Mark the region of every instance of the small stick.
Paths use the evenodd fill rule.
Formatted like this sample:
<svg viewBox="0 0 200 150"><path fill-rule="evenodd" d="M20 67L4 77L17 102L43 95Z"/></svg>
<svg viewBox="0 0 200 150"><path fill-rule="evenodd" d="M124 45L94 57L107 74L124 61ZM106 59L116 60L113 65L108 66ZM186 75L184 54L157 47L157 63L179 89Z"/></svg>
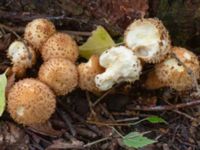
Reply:
<svg viewBox="0 0 200 150"><path fill-rule="evenodd" d="M167 111L177 109L190 107L200 105L200 100L194 100L196 101L185 102L187 103L182 103L174 105L170 105L158 106L146 107L134 108L135 106L134 107L132 106L128 107L132 110L137 111Z"/></svg>
<svg viewBox="0 0 200 150"><path fill-rule="evenodd" d="M93 107L94 107L104 98L113 90L113 88L111 89L106 92L93 103Z"/></svg>
<svg viewBox="0 0 200 150"><path fill-rule="evenodd" d="M109 140L112 138L110 137L104 137L106 138L99 139L90 143L88 143L83 146L84 148L88 147L92 147L91 146L99 143L104 141Z"/></svg>
<svg viewBox="0 0 200 150"><path fill-rule="evenodd" d="M76 132L71 122L71 120L69 116L68 116L66 112L65 114L65 112L58 109L57 111L60 116L69 128L70 131L73 136L77 135L76 134Z"/></svg>
<svg viewBox="0 0 200 150"><path fill-rule="evenodd" d="M198 120L191 116L185 113L178 110L171 110L174 112L186 117L187 118L193 121L198 122ZM173 105L171 103L166 100L165 101L166 103L170 105Z"/></svg>
<svg viewBox="0 0 200 150"><path fill-rule="evenodd" d="M15 35L20 41L22 39L16 32L12 30L13 29L5 25L0 23L0 28L3 28L8 31Z"/></svg>

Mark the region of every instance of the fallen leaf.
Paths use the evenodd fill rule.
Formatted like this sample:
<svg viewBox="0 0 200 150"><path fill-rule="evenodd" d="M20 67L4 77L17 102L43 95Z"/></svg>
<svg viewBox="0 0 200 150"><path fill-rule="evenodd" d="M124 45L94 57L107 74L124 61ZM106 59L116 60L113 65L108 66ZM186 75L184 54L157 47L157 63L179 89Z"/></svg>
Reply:
<svg viewBox="0 0 200 150"><path fill-rule="evenodd" d="M106 30L101 26L98 26L96 30L93 31L91 37L89 37L89 38L83 45L79 46L80 54L83 57L89 59L91 55L95 54L99 55L103 52L109 48L113 47L114 45L115 47L115 44L113 40Z"/></svg>
<svg viewBox="0 0 200 150"><path fill-rule="evenodd" d="M123 139L123 144L127 146L127 147L134 148L141 148L147 146L147 145L155 143L156 141L143 136L141 133L137 132L130 132L130 133L126 135Z"/></svg>
<svg viewBox="0 0 200 150"><path fill-rule="evenodd" d="M6 104L5 100L6 102L5 97L5 93L7 82L6 73L4 73L0 75L0 115L1 117L5 109L5 102Z"/></svg>

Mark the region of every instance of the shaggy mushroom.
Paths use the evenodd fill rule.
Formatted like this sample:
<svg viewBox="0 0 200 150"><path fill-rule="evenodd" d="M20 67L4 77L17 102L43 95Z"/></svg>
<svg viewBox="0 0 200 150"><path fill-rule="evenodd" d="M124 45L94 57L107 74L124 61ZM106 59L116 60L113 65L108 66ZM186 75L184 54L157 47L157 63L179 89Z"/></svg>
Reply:
<svg viewBox="0 0 200 150"><path fill-rule="evenodd" d="M7 107L8 111L13 119L17 122L21 124L27 125L34 124L43 123L48 120L55 110L56 102L55 96L48 86L41 82L35 79L29 78L18 81L18 82L13 85L8 94L7 105Z"/></svg>
<svg viewBox="0 0 200 150"><path fill-rule="evenodd" d="M50 37L45 43L42 47L41 50L42 57L44 61L46 61L52 58L65 58L71 60L73 62L75 62L78 57L79 53L78 51L78 47L76 43L68 34L62 33L56 33Z"/></svg>
<svg viewBox="0 0 200 150"><path fill-rule="evenodd" d="M162 62L158 64L156 64L155 68L155 72L156 76L153 78L157 78L159 81L157 81L163 83L163 85L173 88L178 91L183 91L191 89L193 86L194 88L194 79L199 79L199 75L200 67L198 59L196 55L190 51L184 48L178 47L174 47L173 46L172 51L175 55L175 57L170 57L166 59ZM148 80L153 80L150 76ZM180 63L179 61L180 59Z"/></svg>
<svg viewBox="0 0 200 150"><path fill-rule="evenodd" d="M78 82L78 74L76 66L69 60L62 58L52 58L42 64L39 70L38 76L40 80L49 86L56 94L57 95L64 95L70 92L77 86Z"/></svg>
<svg viewBox="0 0 200 150"><path fill-rule="evenodd" d="M18 41L14 41L9 47L7 53L8 58L10 58L13 65L12 70L18 77L19 75L19 77L24 75L27 68L30 68L35 64L36 60L36 55L34 50L32 46L27 44L24 43L26 42Z"/></svg>
<svg viewBox="0 0 200 150"><path fill-rule="evenodd" d="M52 34L56 32L56 30L54 24L46 19L39 18L41 19L36 19L27 24L26 29L25 27L24 39L28 41L31 45L32 44L38 51L44 43Z"/></svg>
<svg viewBox="0 0 200 150"><path fill-rule="evenodd" d="M99 57L96 55L92 55L87 63L82 63L78 66L79 80L79 86L82 90L86 90L91 92L94 93L98 93L101 91L96 87L95 82L95 77L98 73L99 74L103 73L105 69L100 66L99 61Z"/></svg>
<svg viewBox="0 0 200 150"><path fill-rule="evenodd" d="M114 47L104 52L100 57L100 65L105 68L106 68L105 72L104 72L100 74L96 75L95 80L96 86L102 91L104 91L110 89L115 83L119 83L125 81L129 82L133 82L136 80L138 80L142 69L141 63L137 56L134 53L134 52L127 48L123 46L118 46L120 47Z"/></svg>
<svg viewBox="0 0 200 150"><path fill-rule="evenodd" d="M126 46L134 51L137 56L143 60L148 63L156 63L162 61L170 51L171 47L171 43L170 38L168 32L160 20L151 18L147 19L140 19L135 21L131 24L128 27L125 32L125 42Z"/></svg>

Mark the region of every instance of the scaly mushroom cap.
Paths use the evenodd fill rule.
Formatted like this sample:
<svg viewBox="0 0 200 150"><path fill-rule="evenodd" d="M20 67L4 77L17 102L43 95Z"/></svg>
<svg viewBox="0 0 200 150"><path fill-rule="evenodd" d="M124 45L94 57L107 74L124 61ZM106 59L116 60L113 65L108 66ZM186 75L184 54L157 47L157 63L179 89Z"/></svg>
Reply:
<svg viewBox="0 0 200 150"><path fill-rule="evenodd" d="M57 95L64 95L70 92L77 86L78 82L78 74L76 66L69 60L62 58L53 58L47 61L42 64L39 70L39 74L38 75L40 80L48 85L56 94Z"/></svg>
<svg viewBox="0 0 200 150"><path fill-rule="evenodd" d="M100 60L99 61L101 66L107 69L104 72L100 74L96 75L95 79L95 83L98 88L102 91L105 91L111 88L115 83L126 82L133 82L139 79L140 74L142 69L142 66L140 61L136 55L135 56L134 52L127 48L123 46L118 46L120 47L114 47L106 51L100 56Z"/></svg>
<svg viewBox="0 0 200 150"><path fill-rule="evenodd" d="M87 63L82 63L78 66L79 80L79 86L82 90L86 90L94 93L98 93L101 91L96 87L95 82L95 77L98 73L99 74L103 73L105 69L100 66L99 61L99 57L96 55L92 55Z"/></svg>
<svg viewBox="0 0 200 150"><path fill-rule="evenodd" d="M161 21L157 19L150 18L148 19L140 19L133 22L133 23L129 25L125 32L125 42L126 46L134 51L137 56L143 60L148 63L156 63L162 61L170 51L171 47L171 42L167 29L166 29Z"/></svg>
<svg viewBox="0 0 200 150"><path fill-rule="evenodd" d="M13 119L17 122L21 124L28 125L33 124L42 123L48 120L53 113L54 113L56 105L56 101L55 96L48 86L47 86L43 83L35 79L28 78L19 81L16 83L14 85L10 90L8 94L7 105L7 107L8 111Z"/></svg>
<svg viewBox="0 0 200 150"><path fill-rule="evenodd" d="M42 47L41 52L43 60L46 61L52 58L66 58L72 61L73 62L75 62L78 57L79 53L78 51L78 47L76 43L68 34L62 33L54 33L56 34L52 35Z"/></svg>
<svg viewBox="0 0 200 150"><path fill-rule="evenodd" d="M33 45L33 47L37 49L38 51L44 43L52 34L56 32L56 30L54 24L51 22L49 20L40 18L41 19L36 19L27 24L26 29L25 27L24 39L28 41L29 43Z"/></svg>
<svg viewBox="0 0 200 150"><path fill-rule="evenodd" d="M165 84L159 80L155 72L156 71L153 71L149 73L146 80L144 84L145 88L152 90L154 89L158 89L166 86L165 85Z"/></svg>
<svg viewBox="0 0 200 150"><path fill-rule="evenodd" d="M12 70L14 72L19 76L23 76L27 68L30 68L35 64L36 60L36 54L32 46L24 43L25 42L19 41L14 41L9 47L7 53L8 58L10 58L13 65Z"/></svg>
<svg viewBox="0 0 200 150"><path fill-rule="evenodd" d="M160 80L161 81L165 83L165 85L167 85L177 90L178 91L182 91L190 89L194 86L193 78L195 77L195 78L199 79L199 74L200 68L198 59L196 55L190 51L184 48L178 47L174 47L173 46L172 51L176 56L185 66L185 67L181 64L180 64L176 58L170 57L165 60L161 63L160 64L156 64L155 68L156 74ZM192 75L189 74L188 71L192 71Z"/></svg>

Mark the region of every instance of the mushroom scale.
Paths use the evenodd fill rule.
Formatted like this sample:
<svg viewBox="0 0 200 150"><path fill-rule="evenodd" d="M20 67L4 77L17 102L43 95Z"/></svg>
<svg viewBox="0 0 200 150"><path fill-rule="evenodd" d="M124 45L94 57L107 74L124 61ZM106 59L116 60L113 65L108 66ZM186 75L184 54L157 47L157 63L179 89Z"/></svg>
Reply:
<svg viewBox="0 0 200 150"><path fill-rule="evenodd" d="M86 90L91 92L94 93L98 93L101 91L96 87L95 82L95 76L98 74L100 74L104 72L105 70L104 68L100 66L99 61L99 57L96 55L92 55L87 63L83 63L79 64L78 68L79 76L79 86L82 90Z"/></svg>
<svg viewBox="0 0 200 150"><path fill-rule="evenodd" d="M76 43L68 34L62 33L56 33L50 37L45 43L42 47L41 50L42 57L44 61L46 61L52 58L65 58L71 60L73 62L75 62L78 57L79 53L77 44Z"/></svg>
<svg viewBox="0 0 200 150"><path fill-rule="evenodd" d="M131 24L128 27L125 32L125 38L124 36L126 46L134 51L136 55L144 61L148 63L156 63L161 61L166 57L168 53L170 53L171 46L171 42L167 29L166 29L161 21L155 18L150 18L146 19L140 19L135 21Z"/></svg>
<svg viewBox="0 0 200 150"><path fill-rule="evenodd" d="M200 67L198 59L196 55L190 51L184 48L178 47L174 47L173 46L172 51L176 56L184 65L184 66L175 58L174 57L170 57L166 59L162 62L158 64L155 65L155 71L157 76L159 80L165 83L165 85L173 88L177 90L178 91L183 91L191 89L194 85L193 76L197 79L199 79L199 75ZM190 75L189 71L193 73Z"/></svg>
<svg viewBox="0 0 200 150"><path fill-rule="evenodd" d="M34 124L43 123L48 120L53 113L54 113L56 105L56 101L55 96L53 92L48 86L38 80L30 78L29 78L18 81L17 83L14 84L14 85L10 90L8 94L7 105L7 107L8 111L13 119L17 122L21 124L27 125Z"/></svg>
<svg viewBox="0 0 200 150"><path fill-rule="evenodd" d="M52 58L42 64L39 70L38 76L40 80L49 86L56 94L57 95L63 95L67 94L73 90L78 84L78 72L76 66L69 60L62 58Z"/></svg>
<svg viewBox="0 0 200 150"><path fill-rule="evenodd" d="M56 32L56 30L54 24L48 20L47 19L39 18L40 19L36 19L28 23L26 27L25 26L24 39L27 40L31 45L32 43L33 47L37 49L38 51L44 43L52 34Z"/></svg>

